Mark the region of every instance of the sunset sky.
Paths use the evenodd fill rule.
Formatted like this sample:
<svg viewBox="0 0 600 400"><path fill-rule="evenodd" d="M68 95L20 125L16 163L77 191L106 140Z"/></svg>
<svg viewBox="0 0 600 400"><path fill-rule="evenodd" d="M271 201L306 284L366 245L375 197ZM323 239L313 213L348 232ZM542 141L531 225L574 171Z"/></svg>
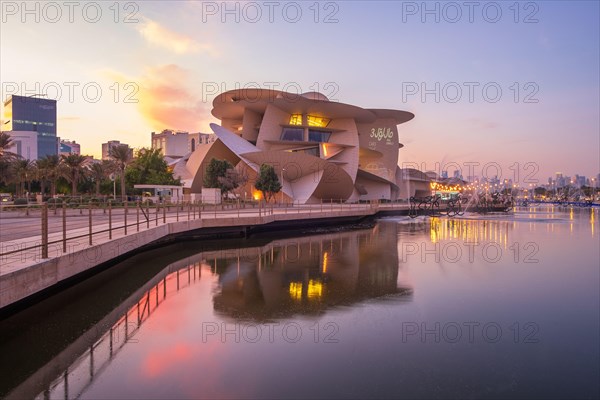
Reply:
<svg viewBox="0 0 600 400"><path fill-rule="evenodd" d="M165 129L210 132L212 100L222 90L259 86L298 92L320 91L333 100L365 107L400 109L415 113L415 119L399 127L402 144L401 162L429 170L439 168L436 163L458 162L467 176L467 165L473 165L475 174L482 175L482 166L499 164L501 178L523 180L525 175L543 182L556 172L594 176L600 171L599 5L598 1L476 2L472 9L463 2L240 2L158 1L136 2L74 2L73 6L57 3L3 1L0 37L0 75L3 101L11 94L29 95L41 92L58 99L58 136L80 142L84 153L100 157L102 141L117 139L136 147L150 146L150 132Z"/></svg>

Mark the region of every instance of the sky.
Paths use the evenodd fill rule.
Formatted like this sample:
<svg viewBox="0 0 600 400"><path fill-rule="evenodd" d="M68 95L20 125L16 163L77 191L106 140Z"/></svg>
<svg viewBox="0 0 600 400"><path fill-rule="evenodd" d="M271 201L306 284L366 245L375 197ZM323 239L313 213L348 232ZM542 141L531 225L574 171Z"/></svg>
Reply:
<svg viewBox="0 0 600 400"><path fill-rule="evenodd" d="M414 120L399 126L400 141L406 146L400 151L400 165L435 171L460 169L462 175L495 176L519 183L544 183L553 174L596 176L600 171L600 10L598 1L480 2L345 1L249 2L152 1L42 2L1 1L2 17L0 28L0 74L2 100L13 94L27 95L41 93L58 100L58 136L81 143L82 153L100 157L101 143L116 139L135 147L150 146L150 132L166 129L210 132L212 101L221 91L251 87L265 87L297 93L320 91L332 100L368 108L402 109L416 114Z"/></svg>

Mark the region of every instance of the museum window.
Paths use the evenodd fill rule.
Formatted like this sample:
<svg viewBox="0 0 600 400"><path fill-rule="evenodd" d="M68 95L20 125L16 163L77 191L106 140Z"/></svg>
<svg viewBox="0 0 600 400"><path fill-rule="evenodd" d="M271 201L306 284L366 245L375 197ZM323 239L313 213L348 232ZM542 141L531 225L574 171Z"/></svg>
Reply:
<svg viewBox="0 0 600 400"><path fill-rule="evenodd" d="M331 119L315 116L307 115L307 124L310 126L321 127L325 127L330 123Z"/></svg>
<svg viewBox="0 0 600 400"><path fill-rule="evenodd" d="M304 129L300 128L283 128L283 130L281 136L281 140L286 141L304 141Z"/></svg>
<svg viewBox="0 0 600 400"><path fill-rule="evenodd" d="M331 132L327 132L309 129L308 134L308 141L313 142L328 142L331 134Z"/></svg>
<svg viewBox="0 0 600 400"><path fill-rule="evenodd" d="M302 125L302 114L292 114L290 118L289 124L292 125Z"/></svg>

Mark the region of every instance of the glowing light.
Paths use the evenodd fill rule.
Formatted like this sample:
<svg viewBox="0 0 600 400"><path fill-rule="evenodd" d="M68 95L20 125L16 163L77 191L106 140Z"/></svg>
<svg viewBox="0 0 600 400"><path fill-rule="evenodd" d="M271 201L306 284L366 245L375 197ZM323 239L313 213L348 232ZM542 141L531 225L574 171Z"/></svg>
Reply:
<svg viewBox="0 0 600 400"><path fill-rule="evenodd" d="M325 127L329 124L330 120L330 119L315 116L307 115L307 122L309 126L321 127Z"/></svg>
<svg viewBox="0 0 600 400"><path fill-rule="evenodd" d="M262 197L262 195L260 191L254 191L252 194L253 199L256 200L260 200Z"/></svg>
<svg viewBox="0 0 600 400"><path fill-rule="evenodd" d="M302 115L300 114L292 114L290 118L289 124L292 125L302 125Z"/></svg>
<svg viewBox="0 0 600 400"><path fill-rule="evenodd" d="M309 280L308 286L308 290L307 295L309 299L313 299L322 297L323 291L323 284L320 282L316 280Z"/></svg>
<svg viewBox="0 0 600 400"><path fill-rule="evenodd" d="M323 261L322 272L325 273L327 272L328 260L328 252L324 252L323 257Z"/></svg>
<svg viewBox="0 0 600 400"><path fill-rule="evenodd" d="M291 282L289 286L289 291L290 297L294 300L301 300L302 296L302 283L295 282Z"/></svg>
<svg viewBox="0 0 600 400"><path fill-rule="evenodd" d="M323 150L323 155L326 156L328 155L327 147L324 143L322 146Z"/></svg>

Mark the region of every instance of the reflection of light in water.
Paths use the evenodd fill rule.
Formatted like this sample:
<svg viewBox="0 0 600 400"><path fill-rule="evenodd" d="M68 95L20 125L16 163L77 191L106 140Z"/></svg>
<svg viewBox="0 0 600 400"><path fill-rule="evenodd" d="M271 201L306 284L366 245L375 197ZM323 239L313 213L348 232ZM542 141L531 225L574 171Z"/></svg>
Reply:
<svg viewBox="0 0 600 400"><path fill-rule="evenodd" d="M198 262L167 274L153 286L144 292L134 304L125 310L113 325L105 327L100 323L95 326L89 332L105 329L107 330L94 342L57 377L44 388L35 398L80 398L87 389L108 366L128 343L137 343L136 334L140 331L141 327L167 299L186 287L191 287L195 281L201 279L202 269L211 269L210 265Z"/></svg>
<svg viewBox="0 0 600 400"><path fill-rule="evenodd" d="M437 243L438 239L438 233L440 229L440 219L438 218L431 218L430 223L430 238L432 243Z"/></svg>
<svg viewBox="0 0 600 400"><path fill-rule="evenodd" d="M430 218L430 239L433 244L442 241L463 240L461 241L468 242L493 241L497 243L507 245L508 241L508 237L509 223L505 221L487 221L463 219L452 219Z"/></svg>
<svg viewBox="0 0 600 400"><path fill-rule="evenodd" d="M318 280L309 279L306 289L306 297L310 300L317 300L321 298L323 294L323 283ZM289 287L289 293L291 298L296 301L301 301L303 294L303 282L290 282Z"/></svg>
<svg viewBox="0 0 600 400"><path fill-rule="evenodd" d="M302 283L296 282L291 282L289 286L289 290L290 296L293 300L301 300L302 296Z"/></svg>
<svg viewBox="0 0 600 400"><path fill-rule="evenodd" d="M591 230L592 238L594 235L594 231L595 215L595 211L596 210L592 209L590 215Z"/></svg>
<svg viewBox="0 0 600 400"><path fill-rule="evenodd" d="M327 271L328 257L328 252L324 252L323 254L322 271L324 273L328 272Z"/></svg>
<svg viewBox="0 0 600 400"><path fill-rule="evenodd" d="M309 299L314 299L319 298L322 296L323 290L323 286L321 282L316 280L309 280L308 286L308 290L307 295Z"/></svg>

